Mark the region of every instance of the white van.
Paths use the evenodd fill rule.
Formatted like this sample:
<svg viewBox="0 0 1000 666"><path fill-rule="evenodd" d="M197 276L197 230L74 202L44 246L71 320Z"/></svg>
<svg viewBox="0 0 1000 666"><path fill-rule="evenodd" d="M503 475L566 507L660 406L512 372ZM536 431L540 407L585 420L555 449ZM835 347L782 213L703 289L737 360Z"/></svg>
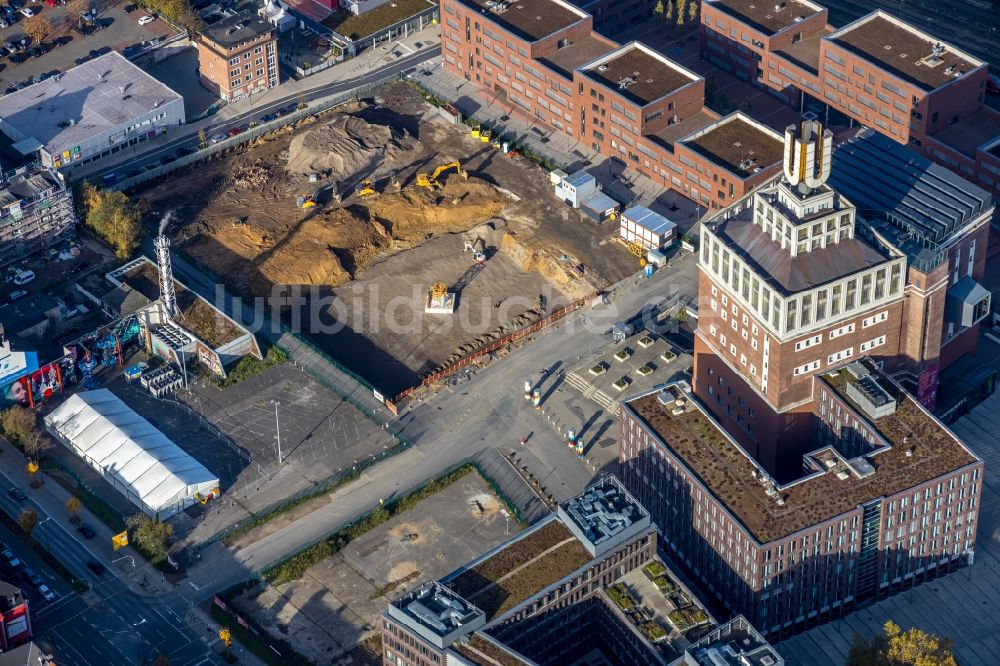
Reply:
<svg viewBox="0 0 1000 666"><path fill-rule="evenodd" d="M14 277L13 282L15 285L22 286L27 284L33 281L36 277L33 271L21 271Z"/></svg>

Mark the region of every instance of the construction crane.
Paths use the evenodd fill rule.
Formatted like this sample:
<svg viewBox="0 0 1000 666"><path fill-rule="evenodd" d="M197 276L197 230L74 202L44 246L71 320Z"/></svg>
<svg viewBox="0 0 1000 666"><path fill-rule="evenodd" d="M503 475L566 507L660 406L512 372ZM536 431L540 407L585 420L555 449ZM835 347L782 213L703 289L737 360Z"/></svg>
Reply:
<svg viewBox="0 0 1000 666"><path fill-rule="evenodd" d="M374 187L374 180L370 177L365 179L355 185L355 193L362 199L375 195L377 193Z"/></svg>
<svg viewBox="0 0 1000 666"><path fill-rule="evenodd" d="M443 173L449 169L454 168L458 174L464 178L468 178L468 172L462 169L459 161L454 161L447 164L437 167L431 175L424 173L417 173L417 186L424 187L430 189L440 189L442 186L438 179Z"/></svg>

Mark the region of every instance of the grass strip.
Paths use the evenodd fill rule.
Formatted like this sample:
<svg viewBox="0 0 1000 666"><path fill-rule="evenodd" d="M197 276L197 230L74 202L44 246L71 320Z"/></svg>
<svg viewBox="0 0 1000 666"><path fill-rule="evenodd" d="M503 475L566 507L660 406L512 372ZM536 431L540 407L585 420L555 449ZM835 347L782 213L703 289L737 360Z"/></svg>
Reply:
<svg viewBox="0 0 1000 666"><path fill-rule="evenodd" d="M413 507L422 500L438 492L455 481L472 472L478 473L485 483L493 489L495 485L473 463L465 463L429 480L408 494L377 508L318 542L265 569L262 574L264 578L276 585L298 579L312 566L332 556L348 545L352 541L365 533ZM501 501L512 515L522 524L518 513L503 495L499 495Z"/></svg>

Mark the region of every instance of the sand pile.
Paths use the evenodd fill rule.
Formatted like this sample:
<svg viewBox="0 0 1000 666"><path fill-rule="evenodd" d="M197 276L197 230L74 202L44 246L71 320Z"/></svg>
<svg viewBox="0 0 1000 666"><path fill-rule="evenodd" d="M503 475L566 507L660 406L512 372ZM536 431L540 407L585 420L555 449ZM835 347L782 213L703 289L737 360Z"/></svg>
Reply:
<svg viewBox="0 0 1000 666"><path fill-rule="evenodd" d="M337 114L327 122L319 123L292 138L287 153L286 169L293 174L328 173L334 179L343 179L358 173L372 170L409 146L409 138L406 134L388 126L372 124L354 116Z"/></svg>
<svg viewBox="0 0 1000 666"><path fill-rule="evenodd" d="M499 214L508 205L508 199L490 185L473 177L466 180L452 174L447 180L441 190L434 192L421 188L406 189L399 193L383 196L370 202L368 206L372 218L380 222L395 239L414 242L421 241L430 233L451 233L465 231L474 225Z"/></svg>
<svg viewBox="0 0 1000 666"><path fill-rule="evenodd" d="M501 239L500 247L512 257L524 271L535 271L543 275L554 283L568 289L568 293L575 295L578 291L587 292L587 286L581 283L579 275L573 271L573 267L577 265L577 261L572 257L568 257L564 260L547 250L525 246L514 233L506 232Z"/></svg>

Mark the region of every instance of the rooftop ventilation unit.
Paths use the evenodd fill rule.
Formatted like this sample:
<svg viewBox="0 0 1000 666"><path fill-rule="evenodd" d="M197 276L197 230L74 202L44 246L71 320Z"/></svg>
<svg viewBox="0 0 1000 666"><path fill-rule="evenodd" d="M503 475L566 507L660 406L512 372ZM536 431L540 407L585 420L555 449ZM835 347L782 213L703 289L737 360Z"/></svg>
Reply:
<svg viewBox="0 0 1000 666"><path fill-rule="evenodd" d="M622 79L618 82L618 86L620 90L626 90L631 84L635 83L635 79L629 76Z"/></svg>

